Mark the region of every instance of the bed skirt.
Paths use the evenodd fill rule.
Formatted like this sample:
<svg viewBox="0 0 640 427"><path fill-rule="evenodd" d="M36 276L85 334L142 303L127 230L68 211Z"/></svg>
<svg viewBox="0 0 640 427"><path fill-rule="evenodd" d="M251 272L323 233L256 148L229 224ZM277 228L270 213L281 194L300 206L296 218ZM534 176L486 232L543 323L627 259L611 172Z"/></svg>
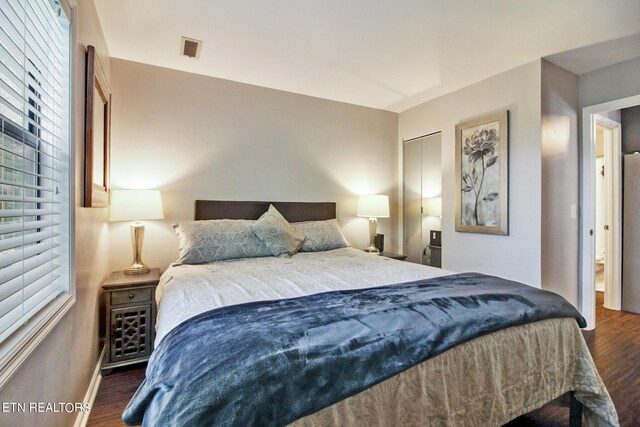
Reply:
<svg viewBox="0 0 640 427"><path fill-rule="evenodd" d="M536 409L570 391L576 391L575 396L584 406L586 426L619 426L615 408L596 368L575 319L546 320L505 329L466 342L363 391L292 423L296 427L316 427L332 425L353 426L500 426L519 416Z"/></svg>

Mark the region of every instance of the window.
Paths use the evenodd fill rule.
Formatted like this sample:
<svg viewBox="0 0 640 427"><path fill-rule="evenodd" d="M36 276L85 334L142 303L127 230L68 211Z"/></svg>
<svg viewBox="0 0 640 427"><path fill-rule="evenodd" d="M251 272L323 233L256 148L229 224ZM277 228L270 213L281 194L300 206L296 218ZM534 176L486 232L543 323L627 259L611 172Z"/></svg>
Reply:
<svg viewBox="0 0 640 427"><path fill-rule="evenodd" d="M0 10L0 345L8 340L29 321L53 306L52 302L61 296L69 295L70 233L70 172L70 23L57 0L3 0Z"/></svg>

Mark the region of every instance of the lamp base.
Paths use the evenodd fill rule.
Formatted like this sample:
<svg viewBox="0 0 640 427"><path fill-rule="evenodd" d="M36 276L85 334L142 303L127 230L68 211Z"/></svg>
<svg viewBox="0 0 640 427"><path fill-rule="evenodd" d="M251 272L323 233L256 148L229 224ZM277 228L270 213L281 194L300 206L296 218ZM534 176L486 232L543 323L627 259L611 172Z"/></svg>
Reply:
<svg viewBox="0 0 640 427"><path fill-rule="evenodd" d="M364 249L365 253L366 252L373 254L380 254L380 252L375 246L371 245Z"/></svg>
<svg viewBox="0 0 640 427"><path fill-rule="evenodd" d="M124 272L125 275L138 275L145 274L150 272L150 268L143 263L141 257L142 247L144 236L144 224L140 221L136 221L130 226L130 230L132 242L133 254L133 262Z"/></svg>
<svg viewBox="0 0 640 427"><path fill-rule="evenodd" d="M373 217L369 217L369 222L370 242L368 246L368 247L364 249L364 251L370 253L375 254L379 254L380 252L375 245L375 238L377 226L377 218Z"/></svg>
<svg viewBox="0 0 640 427"><path fill-rule="evenodd" d="M146 274L150 272L150 268L144 264L142 263L134 263L125 270L124 269L124 274L127 275L139 275Z"/></svg>

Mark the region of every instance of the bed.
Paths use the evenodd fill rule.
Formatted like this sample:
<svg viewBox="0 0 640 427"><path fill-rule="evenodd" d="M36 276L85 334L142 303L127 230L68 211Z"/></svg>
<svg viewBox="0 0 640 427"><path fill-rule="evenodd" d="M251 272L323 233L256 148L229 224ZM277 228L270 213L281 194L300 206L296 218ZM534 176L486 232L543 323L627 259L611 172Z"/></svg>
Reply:
<svg viewBox="0 0 640 427"><path fill-rule="evenodd" d="M580 425L583 411L587 425L618 425L617 415L605 387L598 375L575 318L559 317L529 322L495 330L461 342L385 379L371 381L371 385L320 408L300 410L295 419L285 416L289 424L299 426L351 425L357 426L428 425L501 425L560 397L570 397L572 425ZM320 306L323 297L342 293L350 299L355 295L389 289L405 292L407 288L424 289L434 282L461 281L460 276L447 271L385 258L347 247L319 252L299 252L289 257L261 257L237 259L197 265L174 264L162 276L156 295L158 310L156 348L160 348L192 327L184 327L212 312L239 320L245 309L266 310L274 305L293 303L311 298L313 306ZM147 372L147 379L125 411L125 421L132 424L155 425L148 407L181 406L175 396L164 392L178 386L168 378L182 378L180 365L188 363L192 343L215 329L203 319L196 337L168 347L166 354L152 356ZM272 205L291 223L329 220L336 217L335 203L311 203L196 201L195 220L228 219L256 220ZM262 376L238 405L276 405L273 400L278 393L262 398L261 388L268 387ZM211 405L206 394L191 382L190 399L198 401L197 407ZM230 340L233 344L226 353L217 353L216 359L222 354L235 354L234 359L251 358L251 352L233 353L243 342ZM202 365L196 374L212 381L231 381L220 372L201 373ZM281 425L277 417L252 419L250 424ZM181 413L179 408L170 408L175 420L188 420L193 411ZM205 339L212 349L227 342L209 337ZM239 328L234 338L242 337L243 330ZM464 298L462 289L453 298ZM234 320L230 327L234 327L242 321ZM202 412L212 412L212 405ZM145 384L154 378L155 385ZM282 406L295 406L289 401ZM188 422L193 425L199 417ZM267 328L262 335L270 335Z"/></svg>

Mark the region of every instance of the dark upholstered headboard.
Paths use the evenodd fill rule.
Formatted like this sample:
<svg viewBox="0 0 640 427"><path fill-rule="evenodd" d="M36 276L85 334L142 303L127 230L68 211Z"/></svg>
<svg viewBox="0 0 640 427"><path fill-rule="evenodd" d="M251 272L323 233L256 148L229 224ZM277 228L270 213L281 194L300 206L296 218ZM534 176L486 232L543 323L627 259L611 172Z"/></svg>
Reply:
<svg viewBox="0 0 640 427"><path fill-rule="evenodd" d="M195 220L224 219L246 219L253 220L257 219L268 210L270 204L273 204L276 209L290 222L313 221L332 219L336 218L336 203L332 202L278 202L256 201L228 201L206 200L195 200Z"/></svg>

